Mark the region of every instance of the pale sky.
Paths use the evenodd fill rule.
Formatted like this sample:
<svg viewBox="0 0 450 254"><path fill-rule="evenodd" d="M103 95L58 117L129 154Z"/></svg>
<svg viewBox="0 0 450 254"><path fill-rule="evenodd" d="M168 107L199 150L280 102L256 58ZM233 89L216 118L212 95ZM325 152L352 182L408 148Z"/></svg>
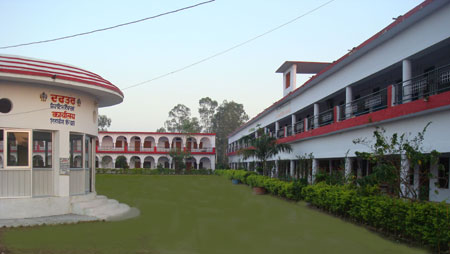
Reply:
<svg viewBox="0 0 450 254"><path fill-rule="evenodd" d="M192 109L193 115L197 117L198 99L208 96L218 101L231 100L244 104L245 110L251 118L282 97L282 75L274 72L285 61L334 61L392 22L393 18L403 14L422 2L417 0L336 0L317 11L257 40L196 66L138 87L123 90L125 97L124 102L116 106L100 109L100 113L112 118L112 125L108 130L119 131L154 131L163 125L171 108L180 102ZM97 73L121 89L178 69L252 38L319 6L329 0L217 0L215 2L174 14L107 31L57 42L0 50L0 54L12 54L66 63ZM0 0L0 46L50 39L115 25L151 16L198 3L203 1L171 0L122 1L102 0L53 1L47 0ZM297 87L310 76L298 77Z"/></svg>

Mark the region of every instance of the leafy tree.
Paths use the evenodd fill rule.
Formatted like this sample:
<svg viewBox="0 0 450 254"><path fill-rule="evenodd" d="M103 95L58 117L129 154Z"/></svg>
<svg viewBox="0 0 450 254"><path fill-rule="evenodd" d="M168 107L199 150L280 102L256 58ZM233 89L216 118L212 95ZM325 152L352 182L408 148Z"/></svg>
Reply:
<svg viewBox="0 0 450 254"><path fill-rule="evenodd" d="M379 185L386 186L389 193L403 198L422 199L428 199L429 191L429 179L432 175L430 171L430 167L437 164L439 160L439 154L435 149L427 153L423 148L423 143L426 130L430 123L428 123L421 132L411 139L404 134L399 135L395 133L390 137L385 135L385 130L381 128L377 127L374 132L375 143L373 144L365 139L355 139L352 143L365 145L370 148L370 152L354 152L357 156L366 160L373 165L373 173L356 181L361 185ZM418 188L410 184L411 177L410 172L406 172L402 170L400 155L404 155L409 161L411 169L417 168L419 173ZM439 170L442 170L442 166L438 165Z"/></svg>
<svg viewBox="0 0 450 254"><path fill-rule="evenodd" d="M193 133L197 133L201 132L201 127L198 118L194 117L191 118L191 112L190 108L182 104L177 104L169 113L169 119L165 123L165 129L170 132Z"/></svg>
<svg viewBox="0 0 450 254"><path fill-rule="evenodd" d="M169 155L172 159L172 161L174 165L175 170L179 171L187 167L185 165L185 160L191 157L191 155L189 151L184 151L180 149L172 149L169 151Z"/></svg>
<svg viewBox="0 0 450 254"><path fill-rule="evenodd" d="M164 133L168 131L163 127L161 127L157 129L156 132L160 132Z"/></svg>
<svg viewBox="0 0 450 254"><path fill-rule="evenodd" d="M293 150L289 144L281 143L277 143L277 139L268 135L268 134L261 132L263 131L257 130L260 135L256 138L245 138L249 144L248 148L241 149L238 153L242 154L244 159L251 157L255 158L262 162L263 172L264 175L268 175L269 172L267 166L267 160L272 157L273 157L282 152L290 152Z"/></svg>
<svg viewBox="0 0 450 254"><path fill-rule="evenodd" d="M105 115L98 115L98 130L101 131L107 131L107 128L110 127L112 120Z"/></svg>
<svg viewBox="0 0 450 254"><path fill-rule="evenodd" d="M119 156L116 158L115 167L116 168L122 168L127 169L128 167L127 161L125 156Z"/></svg>
<svg viewBox="0 0 450 254"><path fill-rule="evenodd" d="M233 101L228 102L227 100L224 100L221 105L217 107L216 112L212 120L212 132L216 133L216 150L218 166L221 167L225 167L228 163L227 153L228 139L228 135L246 122L249 118L244 109L243 104L240 104Z"/></svg>
<svg viewBox="0 0 450 254"><path fill-rule="evenodd" d="M201 125L205 133L206 132L212 132L213 130L212 122L218 105L217 101L213 100L212 99L208 97L204 97L199 100L199 106L198 113L199 111Z"/></svg>

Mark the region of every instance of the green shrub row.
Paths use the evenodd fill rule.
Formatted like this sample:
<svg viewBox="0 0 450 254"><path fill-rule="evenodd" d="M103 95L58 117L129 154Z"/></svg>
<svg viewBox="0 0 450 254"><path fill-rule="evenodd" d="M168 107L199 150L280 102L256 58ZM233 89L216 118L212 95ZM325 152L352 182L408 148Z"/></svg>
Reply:
<svg viewBox="0 0 450 254"><path fill-rule="evenodd" d="M139 168L129 169L117 168L113 169L101 168L97 168L96 171L97 174L121 174L144 175L210 175L214 172L210 169L202 169L196 170L198 169L184 170L179 170L163 168L152 169L146 168Z"/></svg>
<svg viewBox="0 0 450 254"><path fill-rule="evenodd" d="M450 241L450 229L449 206L443 203L424 202L420 202L390 197L390 196L377 194L375 190L362 192L356 187L352 185L328 185L324 183L306 186L302 191L302 195L306 201L317 207L335 214L352 219L360 223L366 224L387 233L442 250L448 250Z"/></svg>
<svg viewBox="0 0 450 254"><path fill-rule="evenodd" d="M215 170L215 174L225 176L229 179L236 179L243 183L251 186L252 187L262 187L266 189L270 194L289 199L297 201L301 199L301 189L307 185L300 181L293 181L289 182L283 181L278 179L260 175L256 173L251 171L239 170Z"/></svg>
<svg viewBox="0 0 450 254"><path fill-rule="evenodd" d="M378 186L359 187L352 185L329 185L324 182L312 185L297 181L287 182L277 179L242 170L216 170L214 174L226 176L230 179L236 179L253 187L263 187L271 194L293 200L305 200L314 206L329 212L375 228L385 233L429 246L440 251L448 251L450 247L450 232L449 205L444 203L410 201L380 194Z"/></svg>

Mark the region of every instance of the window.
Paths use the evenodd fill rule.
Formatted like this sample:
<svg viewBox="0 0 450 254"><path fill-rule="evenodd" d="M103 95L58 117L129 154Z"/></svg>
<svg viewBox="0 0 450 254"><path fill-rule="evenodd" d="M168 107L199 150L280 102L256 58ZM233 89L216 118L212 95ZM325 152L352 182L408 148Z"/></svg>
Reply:
<svg viewBox="0 0 450 254"><path fill-rule="evenodd" d="M4 159L3 153L4 155L3 150L3 130L0 130L0 168L1 168L5 167L3 165L3 157Z"/></svg>
<svg viewBox="0 0 450 254"><path fill-rule="evenodd" d="M85 168L91 168L91 161L92 151L91 146L92 142L90 137L86 136L85 139L85 157L84 155L85 161Z"/></svg>
<svg viewBox="0 0 450 254"><path fill-rule="evenodd" d="M15 131L6 131L7 137L6 155L7 165L9 167L29 167L30 163L29 162L29 132Z"/></svg>
<svg viewBox="0 0 450 254"><path fill-rule="evenodd" d="M449 187L449 174L450 176L449 167L449 160L450 158L444 157L440 157L442 158L439 158L438 177L438 184L439 188L446 189L450 188Z"/></svg>
<svg viewBox="0 0 450 254"><path fill-rule="evenodd" d="M290 72L288 72L285 77L285 87L286 89L290 87L290 78L291 80L290 76Z"/></svg>
<svg viewBox="0 0 450 254"><path fill-rule="evenodd" d="M82 135L78 135L70 134L70 168L82 168L83 166L83 158L82 160L83 152L83 137Z"/></svg>
<svg viewBox="0 0 450 254"><path fill-rule="evenodd" d="M12 104L10 100L5 98L1 98L3 99L0 99L0 113L8 113L10 112L12 108Z"/></svg>
<svg viewBox="0 0 450 254"><path fill-rule="evenodd" d="M40 168L51 168L52 166L52 134L49 132L42 132L36 131L34 132L33 133L33 167Z"/></svg>

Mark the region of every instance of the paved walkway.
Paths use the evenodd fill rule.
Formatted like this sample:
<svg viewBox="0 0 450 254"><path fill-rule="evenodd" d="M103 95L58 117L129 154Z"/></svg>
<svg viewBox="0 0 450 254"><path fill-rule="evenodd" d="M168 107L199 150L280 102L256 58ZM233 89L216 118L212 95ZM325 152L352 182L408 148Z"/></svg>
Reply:
<svg viewBox="0 0 450 254"><path fill-rule="evenodd" d="M97 221L101 220L95 217L81 215L69 214L64 214L66 215L61 215L41 217L32 218L16 219L0 219L0 228L5 227L33 226L44 225L66 224L70 224L80 222L93 221Z"/></svg>

